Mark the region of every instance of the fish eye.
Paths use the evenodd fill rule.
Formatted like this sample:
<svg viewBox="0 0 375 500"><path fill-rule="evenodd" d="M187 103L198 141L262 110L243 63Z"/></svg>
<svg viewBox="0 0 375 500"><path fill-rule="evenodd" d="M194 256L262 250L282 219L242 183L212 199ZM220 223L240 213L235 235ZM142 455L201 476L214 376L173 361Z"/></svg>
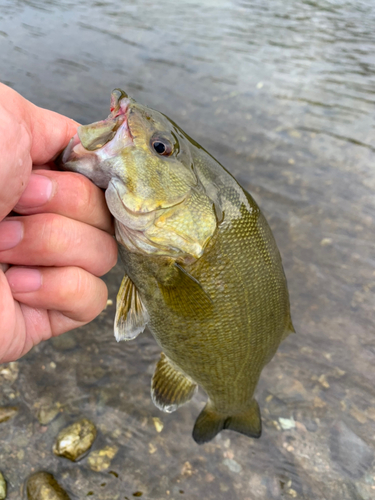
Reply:
<svg viewBox="0 0 375 500"><path fill-rule="evenodd" d="M171 155L173 150L172 146L169 141L163 138L164 139L158 138L156 138L152 140L151 144L154 150L160 155L165 156L169 156Z"/></svg>

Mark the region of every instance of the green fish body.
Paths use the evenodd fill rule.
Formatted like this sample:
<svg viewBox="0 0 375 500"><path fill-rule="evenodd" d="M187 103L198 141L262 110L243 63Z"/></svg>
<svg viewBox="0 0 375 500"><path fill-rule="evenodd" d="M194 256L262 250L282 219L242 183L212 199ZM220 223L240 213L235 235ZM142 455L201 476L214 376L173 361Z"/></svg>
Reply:
<svg viewBox="0 0 375 500"><path fill-rule="evenodd" d="M117 90L112 93L111 114L105 121L82 127L61 156L65 168L83 173L106 190L107 203L116 220L116 236L125 270L125 275L118 295L114 334L118 340L135 338L147 325L163 351L152 380L152 400L163 411L173 411L191 399L199 384L207 394L209 400L194 424L193 436L197 443L207 442L223 429L231 429L255 438L261 435L260 412L254 393L261 371L274 355L282 339L294 330L290 316L288 290L279 252L268 224L254 200L217 161L165 116L133 101L122 91Z"/></svg>

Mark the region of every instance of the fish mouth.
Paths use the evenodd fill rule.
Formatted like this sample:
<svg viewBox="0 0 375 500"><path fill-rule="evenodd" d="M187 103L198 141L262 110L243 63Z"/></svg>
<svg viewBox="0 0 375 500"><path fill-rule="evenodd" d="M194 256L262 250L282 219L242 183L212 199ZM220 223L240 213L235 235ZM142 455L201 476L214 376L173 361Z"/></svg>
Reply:
<svg viewBox="0 0 375 500"><path fill-rule="evenodd" d="M71 157L74 149L77 145L81 144L79 137L77 132L70 140L68 144L63 151L59 159L59 163L60 161L62 165L64 165L73 159Z"/></svg>
<svg viewBox="0 0 375 500"><path fill-rule="evenodd" d="M129 108L132 101L123 90L116 89L112 92L111 97L110 115L104 120L87 125L82 125L78 127L77 132L72 138L69 143L60 155L59 162L64 166L69 163L72 167L72 162L76 162L84 157L96 155L101 161L114 156L117 154L119 145L123 148L133 144L133 138L128 125Z"/></svg>

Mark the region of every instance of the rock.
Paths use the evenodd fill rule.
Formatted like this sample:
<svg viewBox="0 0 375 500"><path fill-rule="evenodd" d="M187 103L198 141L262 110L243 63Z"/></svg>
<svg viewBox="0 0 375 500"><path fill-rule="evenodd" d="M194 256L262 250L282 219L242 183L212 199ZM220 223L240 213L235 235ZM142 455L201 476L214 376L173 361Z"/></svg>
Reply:
<svg viewBox="0 0 375 500"><path fill-rule="evenodd" d="M16 407L0 407L0 423L8 421L8 420L14 416L15 416L18 411L18 408Z"/></svg>
<svg viewBox="0 0 375 500"><path fill-rule="evenodd" d="M294 418L292 417L288 419L289 418L281 418L280 416L279 421L280 425L283 430L289 430L294 429L296 425L295 422Z"/></svg>
<svg viewBox="0 0 375 500"><path fill-rule="evenodd" d="M223 464L227 466L231 471L236 473L240 473L242 469L241 465L233 459L227 458L223 461Z"/></svg>
<svg viewBox="0 0 375 500"><path fill-rule="evenodd" d="M118 451L118 448L115 446L108 446L104 448L93 452L89 455L88 460L89 467L96 472L100 472L106 470L110 467L112 459L114 458Z"/></svg>
<svg viewBox="0 0 375 500"><path fill-rule="evenodd" d="M29 500L70 500L69 496L61 487L55 479L52 474L45 472L38 472L29 477L26 484L27 498Z"/></svg>
<svg viewBox="0 0 375 500"><path fill-rule="evenodd" d="M83 419L63 429L59 434L52 451L57 455L67 458L72 461L78 461L85 455L92 445L96 437L97 432L94 424L87 419Z"/></svg>
<svg viewBox="0 0 375 500"><path fill-rule="evenodd" d="M91 357L83 357L83 362L77 366L77 379L82 385L86 385L90 386L95 385L107 374L106 370L98 364L93 364Z"/></svg>
<svg viewBox="0 0 375 500"><path fill-rule="evenodd" d="M341 421L334 425L331 431L330 446L331 454L331 458L340 468L346 474L353 479L357 479L361 477L372 464L374 457L374 453L372 449L344 423Z"/></svg>
<svg viewBox="0 0 375 500"><path fill-rule="evenodd" d="M2 473L0 471L0 500L5 500L7 495L7 487L5 479Z"/></svg>
<svg viewBox="0 0 375 500"><path fill-rule="evenodd" d="M60 411L60 404L56 403L55 405L51 405L45 404L41 405L38 411L37 418L40 424L43 425L47 425L54 420L54 419L58 414Z"/></svg>
<svg viewBox="0 0 375 500"><path fill-rule="evenodd" d="M159 434L163 429L164 425L161 420L157 417L153 417L153 422L156 430Z"/></svg>
<svg viewBox="0 0 375 500"><path fill-rule="evenodd" d="M0 384L1 386L3 382L7 382L8 384L12 384L17 380L19 372L19 366L18 362L11 362L7 364L0 367Z"/></svg>

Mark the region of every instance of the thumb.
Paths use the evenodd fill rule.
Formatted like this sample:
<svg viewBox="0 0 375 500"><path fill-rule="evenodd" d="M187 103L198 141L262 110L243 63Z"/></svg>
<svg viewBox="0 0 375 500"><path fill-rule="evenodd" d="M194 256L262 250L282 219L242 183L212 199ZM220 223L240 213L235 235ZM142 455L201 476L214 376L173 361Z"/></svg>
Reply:
<svg viewBox="0 0 375 500"><path fill-rule="evenodd" d="M37 107L25 99L14 90L0 83L0 216L0 221L13 209L27 185L33 164L42 164L47 162L66 146L70 139L75 133L78 124L69 118L54 112Z"/></svg>
<svg viewBox="0 0 375 500"><path fill-rule="evenodd" d="M29 127L31 134L32 141L30 153L33 164L40 165L46 163L55 157L68 143L75 133L79 124L73 120L69 118L52 111L38 107L26 100L28 106L27 107Z"/></svg>

